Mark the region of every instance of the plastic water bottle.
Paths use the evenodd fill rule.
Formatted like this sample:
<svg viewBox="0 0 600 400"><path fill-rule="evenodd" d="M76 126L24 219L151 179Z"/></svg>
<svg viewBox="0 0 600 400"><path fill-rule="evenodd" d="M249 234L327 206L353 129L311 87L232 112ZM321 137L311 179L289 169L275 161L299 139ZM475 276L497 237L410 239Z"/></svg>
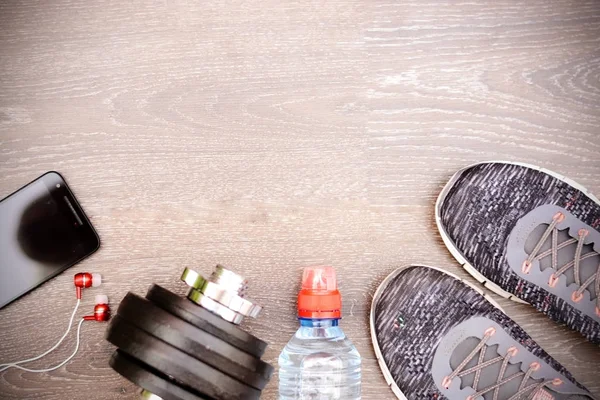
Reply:
<svg viewBox="0 0 600 400"><path fill-rule="evenodd" d="M361 356L339 326L341 315L341 297L337 287L335 270L331 267L311 267L304 270L301 290L298 297L298 314L301 326L279 356L279 400L361 400Z"/></svg>

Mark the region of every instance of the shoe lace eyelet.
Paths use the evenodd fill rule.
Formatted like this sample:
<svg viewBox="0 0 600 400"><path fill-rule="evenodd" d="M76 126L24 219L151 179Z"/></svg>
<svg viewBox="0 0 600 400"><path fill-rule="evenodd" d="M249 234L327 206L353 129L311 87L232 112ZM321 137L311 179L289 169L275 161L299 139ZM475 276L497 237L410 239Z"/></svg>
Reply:
<svg viewBox="0 0 600 400"><path fill-rule="evenodd" d="M577 303L582 300L583 296L583 294L576 291L572 294L571 298L573 302Z"/></svg>
<svg viewBox="0 0 600 400"><path fill-rule="evenodd" d="M541 366L539 362L533 362L530 364L530 368L534 371L535 371L539 370Z"/></svg>
<svg viewBox="0 0 600 400"><path fill-rule="evenodd" d="M549 278L548 285L551 287L555 287L558 282L558 277L557 277L553 274L551 274Z"/></svg>
<svg viewBox="0 0 600 400"><path fill-rule="evenodd" d="M589 231L585 229L581 229L578 231L578 235L581 237L586 237L589 233Z"/></svg>
<svg viewBox="0 0 600 400"><path fill-rule="evenodd" d="M442 385L445 389L449 389L451 383L451 379L447 376L443 378Z"/></svg>
<svg viewBox="0 0 600 400"><path fill-rule="evenodd" d="M558 222L559 223L563 221L565 217L565 215L563 213L559 212L555 214L552 219Z"/></svg>
<svg viewBox="0 0 600 400"><path fill-rule="evenodd" d="M496 332L496 328L492 327L489 327L484 333L485 336L493 336Z"/></svg>
<svg viewBox="0 0 600 400"><path fill-rule="evenodd" d="M552 381L552 385L557 386L561 385L564 382L559 378L554 378Z"/></svg>
<svg viewBox="0 0 600 400"><path fill-rule="evenodd" d="M530 261L526 260L525 260L522 265L522 272L526 274L529 274L532 266L532 264Z"/></svg>
<svg viewBox="0 0 600 400"><path fill-rule="evenodd" d="M518 349L516 347L512 346L507 351L507 355L513 357L518 353Z"/></svg>

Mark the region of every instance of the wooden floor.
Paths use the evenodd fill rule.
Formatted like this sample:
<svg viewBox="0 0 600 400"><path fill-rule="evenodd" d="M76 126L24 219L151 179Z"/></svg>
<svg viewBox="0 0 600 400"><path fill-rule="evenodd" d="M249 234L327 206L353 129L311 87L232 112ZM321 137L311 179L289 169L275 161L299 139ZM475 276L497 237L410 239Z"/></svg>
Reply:
<svg viewBox="0 0 600 400"><path fill-rule="evenodd" d="M260 318L247 324L252 333L271 342L265 358L272 364L296 328L295 301L302 266L326 263L337 267L345 304L343 326L363 356L363 399L395 399L383 379L372 350L367 323L370 300L378 284L392 270L409 262L440 266L470 280L446 250L434 224L433 205L442 186L457 169L476 161L500 159L534 163L567 175L598 194L600 190L600 1L593 1L356 1L104 1L63 0L24 2L9 0L0 3L0 198L49 169L63 172L101 235L102 247L94 256L0 311L0 363L25 358L49 348L62 334L75 301L72 274L83 270L101 273L106 281L101 288L85 291L81 314L92 311L94 294L107 293L114 309L128 290L143 294L153 281L184 293L177 277L185 265L207 274L216 263L224 263L249 277L251 296L267 308ZM85 323L81 351L71 363L50 374L31 374L12 369L0 374L0 399L135 399L138 389L107 367L112 348L103 338L105 325ZM527 306L499 300L510 316L596 395L600 397L600 349ZM55 365L73 351L74 336L65 345L34 367ZM264 392L263 399L277 399L277 375Z"/></svg>

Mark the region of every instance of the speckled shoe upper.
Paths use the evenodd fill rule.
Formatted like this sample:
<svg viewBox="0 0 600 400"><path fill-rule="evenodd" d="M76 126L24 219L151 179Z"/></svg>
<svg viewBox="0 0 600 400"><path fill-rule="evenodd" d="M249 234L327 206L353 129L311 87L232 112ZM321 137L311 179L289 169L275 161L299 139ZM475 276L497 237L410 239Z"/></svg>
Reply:
<svg viewBox="0 0 600 400"><path fill-rule="evenodd" d="M496 162L478 164L464 169L457 173L438 201L438 224L447 244L485 278L507 292L529 303L553 319L579 331L590 341L600 344L600 300L598 296L600 281L600 206L596 199L568 183L550 174L528 166Z"/></svg>
<svg viewBox="0 0 600 400"><path fill-rule="evenodd" d="M464 400L468 398L491 400L497 388L497 400L506 400L514 397L555 400L589 400L593 398L586 389L575 381L570 373L534 342L524 330L481 294L457 278L437 268L421 266L407 266L394 271L378 289L373 300L371 320L371 332L377 357L388 382L400 399L437 399Z"/></svg>

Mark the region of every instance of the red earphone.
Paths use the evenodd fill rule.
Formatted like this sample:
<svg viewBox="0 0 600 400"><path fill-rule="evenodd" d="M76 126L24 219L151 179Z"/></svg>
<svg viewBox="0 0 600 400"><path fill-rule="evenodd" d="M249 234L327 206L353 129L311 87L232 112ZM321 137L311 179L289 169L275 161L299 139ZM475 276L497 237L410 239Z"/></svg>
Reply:
<svg viewBox="0 0 600 400"><path fill-rule="evenodd" d="M74 281L76 288L77 299L81 299L83 288L96 287L100 285L102 281L100 274L94 274L86 272L75 274ZM108 302L108 297L105 295L96 295L96 304L94 308L94 313L95 314L83 317L84 320L94 320L99 322L108 321L110 317L110 308Z"/></svg>
<svg viewBox="0 0 600 400"><path fill-rule="evenodd" d="M83 288L96 287L100 285L102 280L100 274L91 274L86 272L82 273L75 274L74 279L74 283L76 287L76 291L77 299L81 299L82 291Z"/></svg>
<svg viewBox="0 0 600 400"><path fill-rule="evenodd" d="M110 317L110 308L108 304L108 297L105 295L97 295L95 299L96 304L94 308L94 314L89 316L84 316L83 319L86 320L94 320L100 322L108 321Z"/></svg>

